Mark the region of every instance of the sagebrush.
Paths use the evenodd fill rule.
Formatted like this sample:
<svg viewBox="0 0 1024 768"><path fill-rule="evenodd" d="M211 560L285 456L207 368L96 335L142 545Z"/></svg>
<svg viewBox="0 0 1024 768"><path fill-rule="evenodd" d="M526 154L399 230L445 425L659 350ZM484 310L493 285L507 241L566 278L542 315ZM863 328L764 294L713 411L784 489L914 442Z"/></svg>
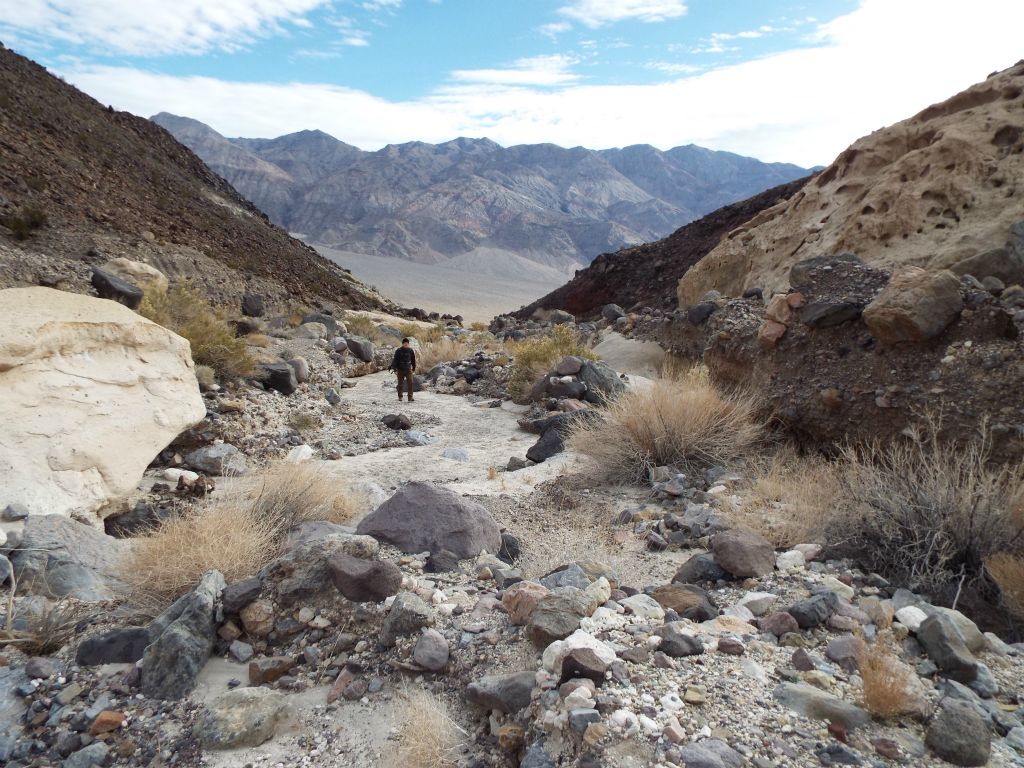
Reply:
<svg viewBox="0 0 1024 768"><path fill-rule="evenodd" d="M857 654L858 670L862 680L864 709L878 719L891 719L907 715L924 716L927 712L927 700L920 678L912 667L899 659L893 649L894 644L890 634L886 633L872 646L860 641Z"/></svg>
<svg viewBox="0 0 1024 768"><path fill-rule="evenodd" d="M465 735L452 718L442 700L422 690L407 691L398 716L399 729L397 741L390 764L397 767L414 766L421 768L454 768L458 763L458 749Z"/></svg>
<svg viewBox="0 0 1024 768"><path fill-rule="evenodd" d="M579 420L571 431L568 442L570 448L592 460L592 467L602 477L615 481L634 483L644 482L653 467L669 465L684 470L698 470L713 464L725 463L745 456L763 435L763 429L753 399L743 394L724 394L712 384L706 370L696 367L677 378L657 380L646 388L629 390L607 405L599 419Z"/></svg>
<svg viewBox="0 0 1024 768"><path fill-rule="evenodd" d="M598 357L593 351L586 347L577 331L567 325L558 325L553 328L550 334L507 344L507 349L512 357L512 370L508 385L508 391L515 401L522 400L529 392L532 386L540 376L548 372L558 361L567 356L575 356L594 361Z"/></svg>
<svg viewBox="0 0 1024 768"><path fill-rule="evenodd" d="M232 378L246 376L253 372L255 363L248 351L244 338L238 338L225 320L218 316L198 290L186 283L178 283L165 290L152 290L145 293L139 309L140 314L190 341L192 359L198 364L209 366L221 377Z"/></svg>

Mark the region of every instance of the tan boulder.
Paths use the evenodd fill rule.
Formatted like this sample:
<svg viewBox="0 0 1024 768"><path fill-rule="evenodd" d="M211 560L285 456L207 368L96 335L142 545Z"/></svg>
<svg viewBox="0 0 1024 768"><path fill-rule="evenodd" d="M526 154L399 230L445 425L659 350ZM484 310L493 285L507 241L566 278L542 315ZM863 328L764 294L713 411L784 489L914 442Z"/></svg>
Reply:
<svg viewBox="0 0 1024 768"><path fill-rule="evenodd" d="M905 341L918 342L932 338L940 333L958 317L963 308L958 278L948 270L932 273L918 267L907 267L893 274L889 282L877 297L863 310L863 320L873 335L882 342L891 344Z"/></svg>
<svg viewBox="0 0 1024 768"><path fill-rule="evenodd" d="M196 380L188 342L115 302L39 287L0 290L0 304L7 315L0 331L0 418L6 426L0 442L0 509L14 503L23 505L32 514L62 514L97 526L133 491L150 461L180 433L203 418L205 409Z"/></svg>
<svg viewBox="0 0 1024 768"><path fill-rule="evenodd" d="M146 263L132 260L122 257L110 260L100 268L139 287L146 293L153 291L166 291L169 284L168 279L161 271Z"/></svg>

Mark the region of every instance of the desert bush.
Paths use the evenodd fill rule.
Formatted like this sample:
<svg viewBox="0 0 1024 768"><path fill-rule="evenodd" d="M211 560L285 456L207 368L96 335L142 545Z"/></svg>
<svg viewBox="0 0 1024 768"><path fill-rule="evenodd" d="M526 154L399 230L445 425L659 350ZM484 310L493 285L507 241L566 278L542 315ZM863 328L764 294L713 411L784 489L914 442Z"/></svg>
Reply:
<svg viewBox="0 0 1024 768"><path fill-rule="evenodd" d="M325 520L337 523L349 523L356 507L350 497L312 464L282 464L271 468L230 498L220 500L181 516L169 519L133 542L133 547L120 566L120 575L133 597L158 608L168 603L193 587L204 572L213 568L222 572L229 583L250 577L279 554L288 531L298 523L311 520Z"/></svg>
<svg viewBox="0 0 1024 768"><path fill-rule="evenodd" d="M1003 606L1017 619L1024 620L1024 557L1004 552L1000 552L988 558L985 565L989 575L999 588Z"/></svg>
<svg viewBox="0 0 1024 768"><path fill-rule="evenodd" d="M753 400L744 394L725 395L713 385L704 369L694 369L678 379L662 379L641 390L631 390L609 403L601 418L577 421L569 437L570 448L591 459L594 467L602 476L615 481L643 482L652 467L667 465L693 470L743 457L762 436L763 426L755 416L756 410Z"/></svg>
<svg viewBox="0 0 1024 768"><path fill-rule="evenodd" d="M247 350L245 340L236 337L228 324L214 312L205 299L195 288L186 283L179 283L164 291L146 291L139 309L140 314L178 334L190 342L192 359L198 364L209 366L221 377L239 377L251 374L254 368L254 361Z"/></svg>
<svg viewBox="0 0 1024 768"><path fill-rule="evenodd" d="M344 322L349 333L353 335L364 337L376 343L381 343L390 338L395 341L393 338L384 336L379 330L376 324L370 318L363 315L359 315L347 313L344 318Z"/></svg>
<svg viewBox="0 0 1024 768"><path fill-rule="evenodd" d="M78 634L78 625L87 615L86 605L72 601L46 602L37 608L33 606L17 611L13 600L17 585L13 581L7 602L4 625L0 630L0 645L12 645L28 655L48 655L59 651Z"/></svg>
<svg viewBox="0 0 1024 768"><path fill-rule="evenodd" d="M991 430L983 424L974 438L958 444L940 439L938 419L926 418L923 425L906 439L883 446L877 444L861 449L847 448L840 457L840 500L824 524L832 547L904 586L932 593L935 598L951 598L955 589L981 587L987 561L1000 552L1013 556L1024 554L1024 465L995 465L990 462Z"/></svg>
<svg viewBox="0 0 1024 768"><path fill-rule="evenodd" d="M863 702L865 710L875 717L881 719L891 719L906 715L923 716L927 714L927 701L921 681L913 668L899 659L893 650L893 642L890 634L886 633L871 647L861 640L857 655L858 668L863 684Z"/></svg>
<svg viewBox="0 0 1024 768"><path fill-rule="evenodd" d="M263 348L268 348L274 344L274 340L267 335L260 333L253 333L243 336L242 338L247 345Z"/></svg>
<svg viewBox="0 0 1024 768"><path fill-rule="evenodd" d="M458 749L465 735L452 718L442 700L422 690L410 691L406 690L397 720L400 725L397 742L389 764L396 766L416 766L420 768L453 768L457 765Z"/></svg>
<svg viewBox="0 0 1024 768"><path fill-rule="evenodd" d="M16 239L22 241L27 239L48 223L48 216L45 211L34 207L26 207L18 214L11 214L0 219L0 223L12 231Z"/></svg>
<svg viewBox="0 0 1024 768"><path fill-rule="evenodd" d="M317 415L306 411L295 411L288 417L288 424L297 432L302 433L314 431L322 426L322 421Z"/></svg>
<svg viewBox="0 0 1024 768"><path fill-rule="evenodd" d="M488 332L488 324L480 321L476 321L471 323L469 327L471 331L478 332Z"/></svg>
<svg viewBox="0 0 1024 768"><path fill-rule="evenodd" d="M429 327L420 325L415 323L399 323L395 328L401 333L403 337L414 338L422 344L441 340L445 335L445 330L443 326L439 324L433 324Z"/></svg>
<svg viewBox="0 0 1024 768"><path fill-rule="evenodd" d="M840 492L837 464L819 456L800 456L792 449L784 446L757 466L751 487L740 503L732 507L730 514L745 526L757 531L779 548L789 548L800 543L822 541L824 534L823 523L836 506Z"/></svg>
<svg viewBox="0 0 1024 768"><path fill-rule="evenodd" d="M201 390L208 391L212 389L216 384L216 372L210 366L204 365L196 365L194 370L197 381Z"/></svg>
<svg viewBox="0 0 1024 768"><path fill-rule="evenodd" d="M454 339L446 337L437 341L429 342L421 345L420 350L416 353L418 370L426 371L439 363L461 360L466 355L467 349L465 345Z"/></svg>
<svg viewBox="0 0 1024 768"><path fill-rule="evenodd" d="M509 342L506 347L513 357L513 366L508 388L513 399L520 399L526 395L536 380L551 369L561 358L572 355L593 360L598 356L584 345L580 336L574 329L566 325L554 326L550 334L517 342Z"/></svg>

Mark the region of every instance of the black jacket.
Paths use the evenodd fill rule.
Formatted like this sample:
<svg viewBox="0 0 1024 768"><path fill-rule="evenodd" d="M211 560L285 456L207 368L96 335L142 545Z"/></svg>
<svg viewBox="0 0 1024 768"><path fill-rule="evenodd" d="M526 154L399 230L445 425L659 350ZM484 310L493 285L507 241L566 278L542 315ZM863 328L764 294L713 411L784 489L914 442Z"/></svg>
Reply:
<svg viewBox="0 0 1024 768"><path fill-rule="evenodd" d="M414 350L411 348L400 347L395 351L391 367L393 370L411 370L415 371L416 367L416 359Z"/></svg>

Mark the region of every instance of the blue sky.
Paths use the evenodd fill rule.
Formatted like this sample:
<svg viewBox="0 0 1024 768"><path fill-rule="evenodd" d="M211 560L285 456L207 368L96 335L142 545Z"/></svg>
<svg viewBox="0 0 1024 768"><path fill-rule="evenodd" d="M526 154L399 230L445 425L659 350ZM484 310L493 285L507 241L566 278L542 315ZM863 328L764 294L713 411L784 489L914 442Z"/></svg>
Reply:
<svg viewBox="0 0 1024 768"><path fill-rule="evenodd" d="M542 142L601 147L648 143L664 148L689 143L807 165L826 163L860 135L907 116L1015 62L1024 52L1014 31L1024 27L1024 2L1012 0L728 0L167 0L24 0L0 4L0 40L37 60L103 102L144 115L166 110L200 119L227 135L268 136L314 127L367 149L407 140L444 141L460 135L487 136L503 144Z"/></svg>

